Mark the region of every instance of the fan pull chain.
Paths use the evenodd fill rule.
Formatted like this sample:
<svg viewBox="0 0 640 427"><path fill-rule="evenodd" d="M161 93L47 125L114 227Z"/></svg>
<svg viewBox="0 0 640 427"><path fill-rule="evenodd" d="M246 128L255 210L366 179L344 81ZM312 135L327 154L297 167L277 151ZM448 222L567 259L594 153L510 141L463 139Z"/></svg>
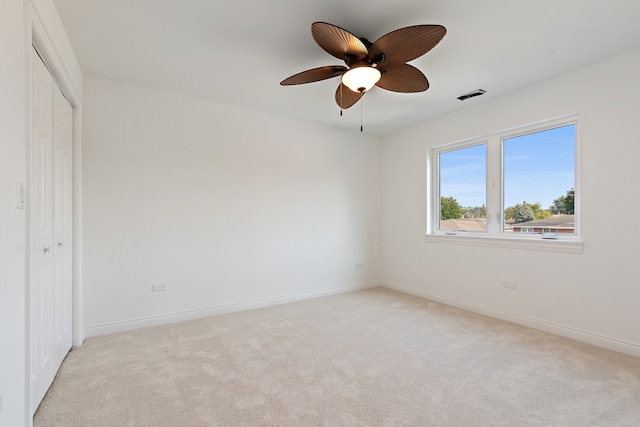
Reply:
<svg viewBox="0 0 640 427"><path fill-rule="evenodd" d="M363 98L364 92L361 92L360 104L361 108L361 115L360 119L361 119L360 131L363 132Z"/></svg>
<svg viewBox="0 0 640 427"><path fill-rule="evenodd" d="M341 82L340 87L340 115L342 118L343 114L343 110L342 108L343 102L343 85Z"/></svg>

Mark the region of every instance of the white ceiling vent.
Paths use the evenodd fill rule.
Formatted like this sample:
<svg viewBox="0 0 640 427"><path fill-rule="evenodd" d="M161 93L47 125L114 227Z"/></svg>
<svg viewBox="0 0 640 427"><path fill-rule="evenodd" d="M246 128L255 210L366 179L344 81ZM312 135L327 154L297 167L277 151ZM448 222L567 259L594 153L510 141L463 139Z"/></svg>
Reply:
<svg viewBox="0 0 640 427"><path fill-rule="evenodd" d="M479 90L476 90L460 96L456 99L458 99L462 101L466 100L466 99L482 95L487 92L486 91L482 89L477 89Z"/></svg>

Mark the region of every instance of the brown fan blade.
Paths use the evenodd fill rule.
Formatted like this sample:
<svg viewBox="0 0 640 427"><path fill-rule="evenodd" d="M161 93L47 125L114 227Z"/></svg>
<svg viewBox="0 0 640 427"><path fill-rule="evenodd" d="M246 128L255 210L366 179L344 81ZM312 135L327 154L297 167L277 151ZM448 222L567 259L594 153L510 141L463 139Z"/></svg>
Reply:
<svg viewBox="0 0 640 427"><path fill-rule="evenodd" d="M282 85L295 85L309 83L324 80L342 75L348 69L343 66L324 66L326 67L321 67L304 71L291 76L287 78L280 83Z"/></svg>
<svg viewBox="0 0 640 427"><path fill-rule="evenodd" d="M403 64L419 57L425 54L433 48L442 40L446 33L446 28L439 25L419 25L402 28L389 33L381 37L370 46L368 58L372 60L376 60L384 55L384 60L380 65L387 67Z"/></svg>
<svg viewBox="0 0 640 427"><path fill-rule="evenodd" d="M336 102L340 108L344 109L348 109L356 103L362 98L363 94L354 92L342 83L338 87L335 94L335 98Z"/></svg>
<svg viewBox="0 0 640 427"><path fill-rule="evenodd" d="M349 32L339 27L323 22L316 22L312 24L312 36L318 45L327 52L337 58L347 61L360 60L365 58L368 52L367 48L363 42L357 37Z"/></svg>
<svg viewBox="0 0 640 427"><path fill-rule="evenodd" d="M403 65L393 67L387 70L376 84L379 87L393 92L408 93L421 92L426 91L429 87L429 83L425 75L418 69L408 64L401 64Z"/></svg>

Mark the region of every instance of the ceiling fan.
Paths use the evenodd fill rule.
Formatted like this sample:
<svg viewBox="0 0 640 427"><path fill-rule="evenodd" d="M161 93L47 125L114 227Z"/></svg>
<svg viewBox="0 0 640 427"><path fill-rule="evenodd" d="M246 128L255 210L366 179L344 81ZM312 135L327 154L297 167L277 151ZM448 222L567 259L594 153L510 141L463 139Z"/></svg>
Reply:
<svg viewBox="0 0 640 427"><path fill-rule="evenodd" d="M365 38L360 38L337 26L323 22L314 22L311 27L312 36L319 46L333 56L344 61L346 66L336 65L320 67L301 72L284 79L280 84L284 86L309 83L341 76L341 82L335 93L335 101L341 109L348 109L360 100L366 91L375 86L394 92L409 93L426 91L429 87L429 82L421 71L406 63L425 54L438 44L446 34L446 28L440 25L419 25L402 28L391 32L381 37L372 43Z"/></svg>

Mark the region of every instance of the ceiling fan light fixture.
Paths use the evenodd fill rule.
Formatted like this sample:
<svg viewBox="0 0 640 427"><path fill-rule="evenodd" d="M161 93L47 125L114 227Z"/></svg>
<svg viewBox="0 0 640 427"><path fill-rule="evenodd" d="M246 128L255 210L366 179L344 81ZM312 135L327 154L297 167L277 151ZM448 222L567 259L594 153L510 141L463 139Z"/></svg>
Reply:
<svg viewBox="0 0 640 427"><path fill-rule="evenodd" d="M381 79L381 73L378 69L368 66L357 67L352 68L342 75L342 83L355 93L362 93L368 91Z"/></svg>
<svg viewBox="0 0 640 427"><path fill-rule="evenodd" d="M415 93L427 91L429 83L423 72L408 63L433 49L446 34L446 28L440 25L417 25L401 28L384 35L372 43L366 39L358 37L348 31L329 23L317 21L311 25L311 33L318 46L333 57L344 61L345 66L335 65L314 68L294 74L279 83L283 86L298 85L325 80L341 76L341 81L336 90L334 98L341 110L350 108L363 98L363 94L375 85L382 89L398 93Z"/></svg>

